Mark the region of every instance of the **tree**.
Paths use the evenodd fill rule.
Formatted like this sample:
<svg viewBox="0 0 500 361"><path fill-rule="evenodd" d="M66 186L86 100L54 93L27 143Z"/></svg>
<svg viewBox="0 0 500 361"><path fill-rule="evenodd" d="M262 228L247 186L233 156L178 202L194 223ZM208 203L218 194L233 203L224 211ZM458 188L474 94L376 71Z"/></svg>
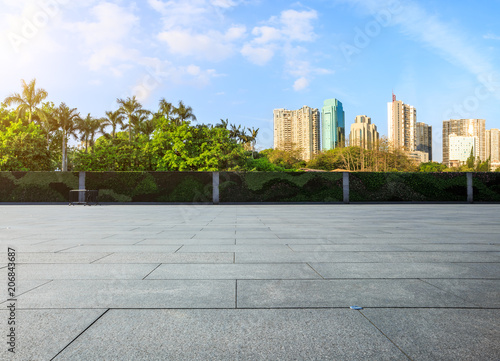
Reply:
<svg viewBox="0 0 500 361"><path fill-rule="evenodd" d="M120 110L119 109L115 111L106 111L105 113L106 117L102 119L101 127L101 133L105 135L108 134L103 130L107 126L111 126L112 128L111 137L114 138L116 137L116 132L118 125L119 127L120 125L123 130L124 124L124 117Z"/></svg>
<svg viewBox="0 0 500 361"><path fill-rule="evenodd" d="M45 134L47 143L47 150L50 150L51 145L51 141L58 129L57 121L55 117L56 116L55 107L54 103L50 102L42 103L42 108L37 113L35 122L39 124L42 131Z"/></svg>
<svg viewBox="0 0 500 361"><path fill-rule="evenodd" d="M89 112L86 118L78 118L76 122L76 128L80 133L80 141L85 143L85 153L88 153L88 146L90 146L92 151L94 143L95 137L97 133L101 132L102 126L102 120L98 118L93 118Z"/></svg>
<svg viewBox="0 0 500 361"><path fill-rule="evenodd" d="M189 106L186 107L182 101L179 101L179 102L178 106L174 108L173 113L173 114L177 115L177 119L175 121L176 125L180 125L190 119L194 121L197 121L196 117L193 112L192 108Z"/></svg>
<svg viewBox="0 0 500 361"><path fill-rule="evenodd" d="M159 118L163 116L169 122L174 114L175 109L172 103L166 101L165 98L161 98L159 102L159 109L157 114L156 114L158 119Z"/></svg>
<svg viewBox="0 0 500 361"><path fill-rule="evenodd" d="M145 111L142 106L138 101L134 95L132 98L128 97L127 99L117 99L117 103L121 105L119 109L120 113L128 117L128 124L124 128L128 128L129 136L129 141L132 142L133 125L134 121L134 116L135 116Z"/></svg>
<svg viewBox="0 0 500 361"><path fill-rule="evenodd" d="M67 171L67 144L69 136L73 136L77 139L77 128L76 124L80 116L76 108L69 108L65 103L61 103L55 112L55 118L57 122L58 127L61 132L62 138L62 162L61 171Z"/></svg>
<svg viewBox="0 0 500 361"><path fill-rule="evenodd" d="M22 94L14 93L7 97L5 100L6 105L9 106L12 104L16 104L18 105L16 110L18 119L25 116L26 113L28 113L28 120L30 124L32 120L32 115L39 111L38 105L46 98L47 98L48 94L46 90L40 88L36 90L36 79L34 79L28 84L26 84L25 80L21 80L22 90Z"/></svg>
<svg viewBox="0 0 500 361"><path fill-rule="evenodd" d="M25 125L20 120L10 124L4 131L0 131L0 171L48 171L52 170L50 153L46 146L45 138L39 126L33 123Z"/></svg>
<svg viewBox="0 0 500 361"><path fill-rule="evenodd" d="M441 172L445 171L448 167L444 164L435 162L428 162L426 163L421 163L419 166L419 172Z"/></svg>
<svg viewBox="0 0 500 361"><path fill-rule="evenodd" d="M471 152L469 157L466 162L466 164L467 168L472 169L474 169L475 163L476 159L475 161L474 152L474 148L471 148Z"/></svg>

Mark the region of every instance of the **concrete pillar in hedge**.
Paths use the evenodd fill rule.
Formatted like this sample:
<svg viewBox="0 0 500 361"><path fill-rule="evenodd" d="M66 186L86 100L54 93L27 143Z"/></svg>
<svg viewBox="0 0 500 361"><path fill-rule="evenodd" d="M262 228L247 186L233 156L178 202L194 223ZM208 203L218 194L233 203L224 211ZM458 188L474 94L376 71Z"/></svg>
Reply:
<svg viewBox="0 0 500 361"><path fill-rule="evenodd" d="M213 204L219 204L219 172L213 172Z"/></svg>
<svg viewBox="0 0 500 361"><path fill-rule="evenodd" d="M85 189L85 181L86 173L84 172L79 172L79 188L80 190ZM78 192L78 197L79 197L78 201L80 202L84 202L85 200L85 193L83 192Z"/></svg>
<svg viewBox="0 0 500 361"><path fill-rule="evenodd" d="M350 202L349 199L349 174L348 172L344 172L343 175L343 200L345 204L348 204Z"/></svg>
<svg viewBox="0 0 500 361"><path fill-rule="evenodd" d="M468 172L467 175L467 202L469 203L473 203L473 173Z"/></svg>

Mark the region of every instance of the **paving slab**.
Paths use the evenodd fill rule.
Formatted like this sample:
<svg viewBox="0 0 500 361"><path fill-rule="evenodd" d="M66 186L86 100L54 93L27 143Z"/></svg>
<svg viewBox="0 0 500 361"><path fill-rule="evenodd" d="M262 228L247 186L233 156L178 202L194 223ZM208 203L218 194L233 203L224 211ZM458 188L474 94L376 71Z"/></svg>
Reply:
<svg viewBox="0 0 500 361"><path fill-rule="evenodd" d="M422 280L445 291L456 295L470 302L472 302L480 307L489 308L500 308L500 279L492 280L482 280L476 279L472 280L466 279L424 279Z"/></svg>
<svg viewBox="0 0 500 361"><path fill-rule="evenodd" d="M329 245L315 243L307 244L299 244L293 240L289 245L292 250L298 252L366 252L388 252L407 251L406 249L398 245L374 244L327 244Z"/></svg>
<svg viewBox="0 0 500 361"><path fill-rule="evenodd" d="M496 361L500 359L500 329L498 325L498 318L499 314L497 310L474 310L460 309L456 310L440 309L407 309L403 310L395 309L369 309L360 311L391 340L413 360L431 361L438 360L473 360Z"/></svg>
<svg viewBox="0 0 500 361"><path fill-rule="evenodd" d="M143 279L159 265L149 264L134 264L133 266L125 264L78 264L21 264L17 266L17 277L20 281L24 280L47 279L64 279L68 280L87 279Z"/></svg>
<svg viewBox="0 0 500 361"><path fill-rule="evenodd" d="M143 253L141 252L147 253L156 252L173 253L177 251L180 247L180 245L138 245L83 245L60 251L63 253L130 253Z"/></svg>
<svg viewBox="0 0 500 361"><path fill-rule="evenodd" d="M446 292L419 280L396 280L239 280L237 284L238 308L300 308L323 307L348 307L355 305L367 307L478 307L473 303L465 300L450 293Z"/></svg>
<svg viewBox="0 0 500 361"><path fill-rule="evenodd" d="M408 263L460 263L468 262L475 263L491 263L500 262L500 252L360 252L369 262L388 263L399 263L403 262Z"/></svg>
<svg viewBox="0 0 500 361"><path fill-rule="evenodd" d="M106 256L110 255L110 253L69 253L71 252L63 253L51 253L33 252L29 253L21 252L17 252L17 263L22 264L36 264L45 263L54 264L61 263L74 264L78 264L82 263L85 264L94 262Z"/></svg>
<svg viewBox="0 0 500 361"><path fill-rule="evenodd" d="M243 252L235 253L235 263L296 263L319 262L330 262L349 263L358 262L363 263L371 260L362 254L364 253L352 252L296 252L290 251L284 252Z"/></svg>
<svg viewBox="0 0 500 361"><path fill-rule="evenodd" d="M346 278L353 279L360 278L364 279L375 278L412 278L416 279L421 278L475 278L479 279L486 278L498 278L500 275L500 264L496 263L350 263L309 263L313 268L326 279L331 279Z"/></svg>
<svg viewBox="0 0 500 361"><path fill-rule="evenodd" d="M95 262L95 263L108 264L112 264L116 263L120 264L143 264L148 263L159 264L161 263L166 264L193 263L191 264L204 263L208 264L211 263L234 263L234 253L153 253L144 253L146 252L136 253L129 252L125 253L114 253Z"/></svg>
<svg viewBox="0 0 500 361"><path fill-rule="evenodd" d="M321 278L309 265L297 263L298 264L181 264L163 264L154 270L146 279L242 279L319 279Z"/></svg>
<svg viewBox="0 0 500 361"><path fill-rule="evenodd" d="M21 361L32 360L49 360L56 356L60 351L104 313L106 310L102 309L86 310L62 310L16 310L16 323L15 327L16 341L15 354L7 351L6 336L8 335L7 322L2 322L1 331L2 329L2 346L0 349L0 359L13 361L17 360ZM0 313L1 320L7 320L8 315L7 311L2 310Z"/></svg>
<svg viewBox="0 0 500 361"><path fill-rule="evenodd" d="M365 359L374 360L407 360L406 356L363 317L358 312L349 310L136 310L111 310L89 330L65 350L56 360L85 359L149 360L153 359L172 360L310 360L314 359L331 360ZM151 325L154 325L155 333L151 332ZM115 337L118 331L120 337Z"/></svg>
<svg viewBox="0 0 500 361"><path fill-rule="evenodd" d="M55 280L47 284L18 297L18 308L23 309L45 309L100 308L134 308L138 309L159 308L235 308L235 301L236 285L234 280Z"/></svg>
<svg viewBox="0 0 500 361"><path fill-rule="evenodd" d="M165 239L161 238L149 239L145 239L137 243L137 245L232 245L236 244L235 238L195 238L189 239Z"/></svg>
<svg viewBox="0 0 500 361"><path fill-rule="evenodd" d="M186 245L177 251L182 253L189 252L230 252L234 253L239 252L260 252L264 251L267 252L288 251L290 250L287 245L247 245Z"/></svg>

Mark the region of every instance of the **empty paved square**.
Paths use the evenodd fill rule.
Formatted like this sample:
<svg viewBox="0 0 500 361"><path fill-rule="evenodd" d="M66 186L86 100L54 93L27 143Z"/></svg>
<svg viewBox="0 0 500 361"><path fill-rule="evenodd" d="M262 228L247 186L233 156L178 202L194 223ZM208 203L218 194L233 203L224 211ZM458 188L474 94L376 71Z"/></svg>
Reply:
<svg viewBox="0 0 500 361"><path fill-rule="evenodd" d="M0 277L3 281L2 318L0 360L89 360L102 359L137 360L165 359L174 360L266 360L270 359L379 360L500 360L500 205L408 205L385 204L381 205L111 205L91 207L0 205ZM7 286L7 246L16 249L16 355L7 352L8 317ZM353 305L362 306L363 310L350 310Z"/></svg>

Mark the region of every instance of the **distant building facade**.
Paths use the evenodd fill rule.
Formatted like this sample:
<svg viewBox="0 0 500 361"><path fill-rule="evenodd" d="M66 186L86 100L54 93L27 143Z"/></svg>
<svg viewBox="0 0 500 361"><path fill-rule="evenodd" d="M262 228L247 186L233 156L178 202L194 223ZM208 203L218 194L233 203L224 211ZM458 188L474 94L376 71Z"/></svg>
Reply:
<svg viewBox="0 0 500 361"><path fill-rule="evenodd" d="M452 165L451 161L457 159L452 159L450 152L450 140L452 135L456 137L464 137L468 138L473 137L477 138L476 150L475 151L477 157L482 161L486 161L486 140L485 119L460 119L458 120L449 120L443 121L443 164L450 166ZM458 146L459 139L453 139L454 146ZM470 147L469 152L468 157L470 154Z"/></svg>
<svg viewBox="0 0 500 361"><path fill-rule="evenodd" d="M416 122L416 151L426 153L428 154L428 161L432 161L432 128L433 127L421 122Z"/></svg>
<svg viewBox="0 0 500 361"><path fill-rule="evenodd" d="M357 146L366 149L373 149L378 144L379 140L379 134L375 125L371 123L371 118L364 115L356 116L355 121L351 126L349 138L349 146Z"/></svg>
<svg viewBox="0 0 500 361"><path fill-rule="evenodd" d="M449 136L449 156L451 164L458 164L462 165L466 163L467 160L470 156L472 152L475 158L479 156L479 142L478 137L470 136L458 136L454 134Z"/></svg>
<svg viewBox="0 0 500 361"><path fill-rule="evenodd" d="M320 151L320 115L318 109L306 106L297 110L274 109L274 149L278 149L290 151L295 150L300 150L301 159L308 161Z"/></svg>
<svg viewBox="0 0 500 361"><path fill-rule="evenodd" d="M394 149L402 148L408 152L416 151L416 134L417 112L415 107L405 104L401 101L396 100L396 96L393 94L393 101L388 104L388 137L391 147L396 148Z"/></svg>
<svg viewBox="0 0 500 361"><path fill-rule="evenodd" d="M338 99L328 99L324 101L324 105L322 109L321 120L321 144L322 150L330 150L342 145L345 141L345 115L342 104Z"/></svg>
<svg viewBox="0 0 500 361"><path fill-rule="evenodd" d="M498 129L485 130L486 146L486 159L490 159L491 163L491 170L496 170L500 165L500 130Z"/></svg>

